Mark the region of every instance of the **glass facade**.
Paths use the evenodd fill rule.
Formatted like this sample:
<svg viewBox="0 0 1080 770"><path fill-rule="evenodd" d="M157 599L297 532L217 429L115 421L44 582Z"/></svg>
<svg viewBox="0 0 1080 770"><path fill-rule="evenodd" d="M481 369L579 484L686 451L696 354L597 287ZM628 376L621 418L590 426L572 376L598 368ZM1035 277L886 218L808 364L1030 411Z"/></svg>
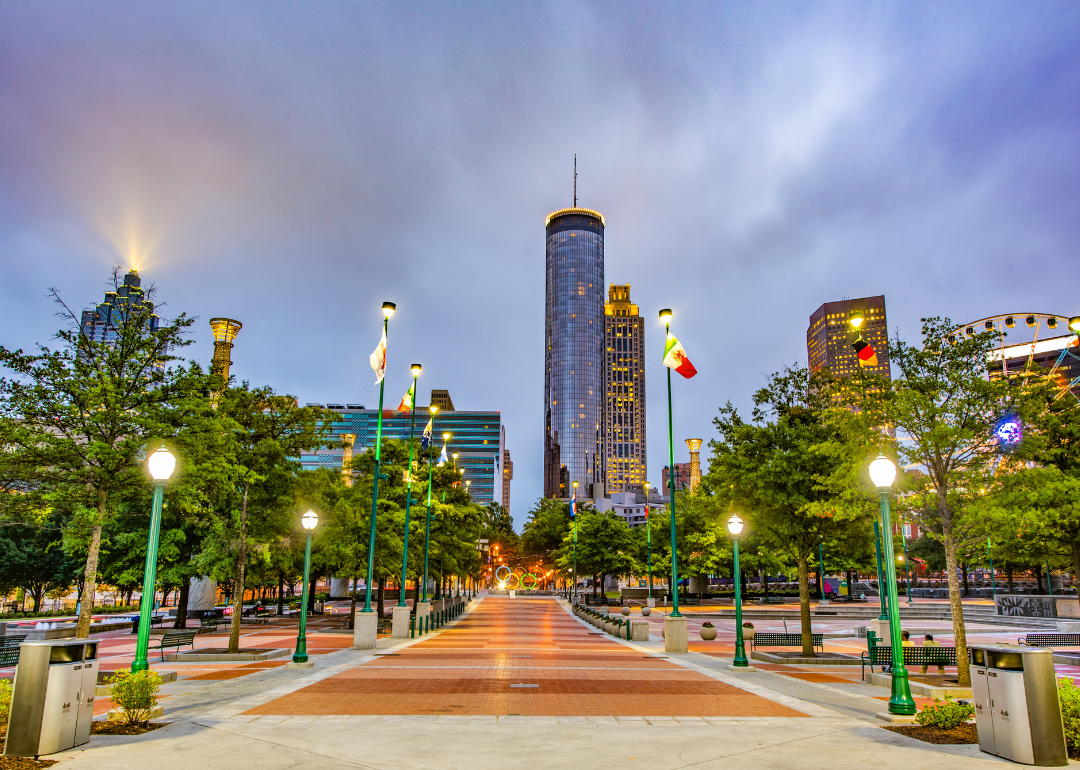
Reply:
<svg viewBox="0 0 1080 770"><path fill-rule="evenodd" d="M141 279L136 270L133 269L124 276L122 285L115 291L106 292L103 302L97 305L95 309L83 311L81 316L80 331L84 338L93 342L115 342L117 335L117 328L123 321L123 317L133 309L149 313L149 330L156 331L159 326L159 318L154 312L153 304L146 300L144 291L141 287Z"/></svg>
<svg viewBox="0 0 1080 770"><path fill-rule="evenodd" d="M638 307L630 302L630 286L612 284L609 288L609 299L605 307L605 336L603 449L604 457L606 490L615 493L642 490L646 480L646 429L644 347L644 319L640 317Z"/></svg>
<svg viewBox="0 0 1080 770"><path fill-rule="evenodd" d="M570 498L573 481L579 482L578 497L592 496L591 484L603 481L604 292L604 218L598 213L580 207L556 211L547 218L546 229L545 402L544 496L550 498Z"/></svg>
<svg viewBox="0 0 1080 770"><path fill-rule="evenodd" d="M452 454L458 453L457 466L463 470L464 480L470 481L469 490L472 500L481 505L502 501L504 435L499 412L454 411L437 413L433 429L434 453L437 458L443 446L442 433L451 433L447 448L447 456L453 463ZM354 455L373 448L376 439L378 411L354 405L325 404L319 405L339 412L340 420L334 423L331 439L337 447L303 454L300 459L304 469L342 468L344 451L339 438L341 434L355 434ZM383 438L408 441L412 424L411 413L383 410ZM431 414L425 407L420 407L416 415L416 446Z"/></svg>

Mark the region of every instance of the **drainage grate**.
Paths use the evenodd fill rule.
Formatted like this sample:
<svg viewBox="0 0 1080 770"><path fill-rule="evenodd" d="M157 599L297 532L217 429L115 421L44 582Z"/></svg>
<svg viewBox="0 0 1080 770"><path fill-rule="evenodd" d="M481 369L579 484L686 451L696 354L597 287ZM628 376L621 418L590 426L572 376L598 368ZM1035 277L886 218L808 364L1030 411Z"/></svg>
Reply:
<svg viewBox="0 0 1080 770"><path fill-rule="evenodd" d="M510 687L513 688L539 688L539 684L511 684Z"/></svg>

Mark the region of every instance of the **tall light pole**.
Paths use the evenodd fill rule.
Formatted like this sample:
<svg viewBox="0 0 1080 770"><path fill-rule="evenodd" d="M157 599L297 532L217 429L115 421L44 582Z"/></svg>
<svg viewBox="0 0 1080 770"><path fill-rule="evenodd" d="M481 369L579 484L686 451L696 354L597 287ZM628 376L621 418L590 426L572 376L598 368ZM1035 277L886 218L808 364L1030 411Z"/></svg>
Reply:
<svg viewBox="0 0 1080 770"><path fill-rule="evenodd" d="M681 617L678 602L678 566L675 498L675 488L674 477L675 473L673 435L672 397L671 390L671 368L667 367L667 388L669 447L669 474L671 557L672 581L672 611L668 617ZM670 323L672 319L672 310L664 309L659 312L659 319L665 326L666 335L670 335Z"/></svg>
<svg viewBox="0 0 1080 770"><path fill-rule="evenodd" d="M431 515L433 472L434 463L433 454L434 441L433 437L429 442L429 486L427 500L427 508L425 530L424 566L423 577L423 601L426 605L428 599L427 595L429 556ZM434 417L438 410L437 405L430 405L432 427L434 432ZM449 435L449 434L444 434L444 442Z"/></svg>
<svg viewBox="0 0 1080 770"><path fill-rule="evenodd" d="M987 540L987 549L990 565L990 572L992 584L992 594L996 602L996 580L993 563L990 539L988 535Z"/></svg>
<svg viewBox="0 0 1080 770"><path fill-rule="evenodd" d="M736 623L736 634L735 651L733 663L733 667L750 667L745 652L745 647L742 624L741 581L739 559L739 538L745 524L737 514L733 514L727 523L727 528L732 536L734 560L735 601Z"/></svg>
<svg viewBox="0 0 1080 770"><path fill-rule="evenodd" d="M576 603L577 593L577 548L578 536L576 519L577 511L576 493L578 485L578 481L573 481L573 490L571 502L571 516L573 528L574 540L573 584L574 600Z"/></svg>
<svg viewBox="0 0 1080 770"><path fill-rule="evenodd" d="M653 581L651 565L651 524L650 519L651 513L648 500L649 490L649 482L644 482L646 501L645 507L646 517L647 551L648 579L648 599L652 601L652 591ZM651 607L653 605L647 604Z"/></svg>
<svg viewBox="0 0 1080 770"><path fill-rule="evenodd" d="M897 471L895 464L883 455L879 455L869 466L869 475L880 496L882 540L888 592L888 604L892 658L891 686L891 696L889 700L889 713L899 715L913 715L917 709L911 695L907 670L904 663L895 572L895 559L892 541L889 496Z"/></svg>
<svg viewBox="0 0 1080 770"><path fill-rule="evenodd" d="M907 543L907 538L903 530L903 526L901 526L901 531L903 546L903 559L905 566L907 603L909 607L913 605L913 600L911 590L911 576L910 561L908 556Z"/></svg>
<svg viewBox="0 0 1080 770"><path fill-rule="evenodd" d="M417 379L422 370L421 364L412 364L411 371L413 378L412 392L413 396L413 403L410 409L411 413L411 428L409 450L409 459L407 468L408 480L406 486L406 512L403 541L403 559L401 585L398 607L406 607L405 596L405 589L407 578L407 568L410 521L411 497L413 466L413 445L415 438L416 411L415 406L415 399Z"/></svg>
<svg viewBox="0 0 1080 770"><path fill-rule="evenodd" d="M875 520L873 526L874 527L876 556L877 576L879 585L879 604L880 606L879 621L888 621L886 593L884 583L884 575L882 563L882 540L880 532L879 520Z"/></svg>
<svg viewBox="0 0 1080 770"><path fill-rule="evenodd" d="M314 530L318 523L318 516L314 511L309 509L300 519L306 535L304 568L303 574L300 622L294 655L292 659L292 663L299 664L306 663L308 659L306 648L306 623L309 589L309 582L312 536Z"/></svg>
<svg viewBox="0 0 1080 770"><path fill-rule="evenodd" d="M370 520L370 528L366 580L365 603L361 611L367 613L372 613L371 600L373 576L373 562L376 536L377 508L379 480L388 478L381 473L381 435L385 381L385 376L380 376L380 388L378 412L374 478L373 483L372 508ZM395 302L383 302L382 309L384 316L383 341L385 341L388 331L388 322L396 310ZM385 371L385 344L382 344L383 366Z"/></svg>
<svg viewBox="0 0 1080 770"><path fill-rule="evenodd" d="M151 619L156 589L156 565L164 487L175 469L176 459L163 445L149 457L147 464L154 486L151 520L148 539L143 588L140 600L140 617L135 658L131 666L132 673L148 669L148 644Z"/></svg>

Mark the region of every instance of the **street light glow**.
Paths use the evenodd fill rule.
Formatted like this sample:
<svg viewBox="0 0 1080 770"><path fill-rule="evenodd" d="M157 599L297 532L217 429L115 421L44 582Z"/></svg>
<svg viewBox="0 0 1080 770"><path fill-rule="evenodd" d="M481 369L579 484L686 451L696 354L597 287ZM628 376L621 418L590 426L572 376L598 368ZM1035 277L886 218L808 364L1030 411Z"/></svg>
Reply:
<svg viewBox="0 0 1080 770"><path fill-rule="evenodd" d="M414 378L418 378L422 370L422 366L418 363L414 363L411 367L411 373Z"/></svg>
<svg viewBox="0 0 1080 770"><path fill-rule="evenodd" d="M1080 333L1080 316L1074 316L1069 319L1069 327L1072 331Z"/></svg>
<svg viewBox="0 0 1080 770"><path fill-rule="evenodd" d="M897 470L895 464L884 455L880 455L869 465L869 473L872 481L879 490L885 490L891 487L895 479Z"/></svg>
<svg viewBox="0 0 1080 770"><path fill-rule="evenodd" d="M176 458L163 446L151 455L148 461L148 469L151 476L155 481L167 481L171 476L175 468Z"/></svg>
<svg viewBox="0 0 1080 770"><path fill-rule="evenodd" d="M396 304L391 302L384 302L382 306L382 311L385 317L388 319L393 316L396 310Z"/></svg>
<svg viewBox="0 0 1080 770"><path fill-rule="evenodd" d="M318 523L318 516L313 510L309 509L302 517L301 522L304 529L309 531L314 530Z"/></svg>
<svg viewBox="0 0 1080 770"><path fill-rule="evenodd" d="M659 318L660 322L666 325L670 324L673 316L671 309L664 309L659 312Z"/></svg>
<svg viewBox="0 0 1080 770"><path fill-rule="evenodd" d="M850 318L849 322L856 330L860 329L860 328L864 321L864 317L857 315Z"/></svg>
<svg viewBox="0 0 1080 770"><path fill-rule="evenodd" d="M737 537L741 534L744 526L744 522L737 514L733 514L727 522L727 527L732 536Z"/></svg>
<svg viewBox="0 0 1080 770"><path fill-rule="evenodd" d="M432 415L436 414L439 408L435 405L431 405L430 404L429 409Z"/></svg>

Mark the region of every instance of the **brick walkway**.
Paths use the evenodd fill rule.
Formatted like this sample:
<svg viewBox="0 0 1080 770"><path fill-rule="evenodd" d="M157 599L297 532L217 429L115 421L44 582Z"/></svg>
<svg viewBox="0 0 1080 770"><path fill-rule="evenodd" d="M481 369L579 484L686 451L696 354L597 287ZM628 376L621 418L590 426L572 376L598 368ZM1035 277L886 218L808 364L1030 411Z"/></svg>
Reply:
<svg viewBox="0 0 1080 770"><path fill-rule="evenodd" d="M619 643L581 623L554 600L487 598L458 623L433 637L374 659L245 712L250 715L367 715L598 716L803 717L802 713L670 662L664 656L645 653Z"/></svg>

